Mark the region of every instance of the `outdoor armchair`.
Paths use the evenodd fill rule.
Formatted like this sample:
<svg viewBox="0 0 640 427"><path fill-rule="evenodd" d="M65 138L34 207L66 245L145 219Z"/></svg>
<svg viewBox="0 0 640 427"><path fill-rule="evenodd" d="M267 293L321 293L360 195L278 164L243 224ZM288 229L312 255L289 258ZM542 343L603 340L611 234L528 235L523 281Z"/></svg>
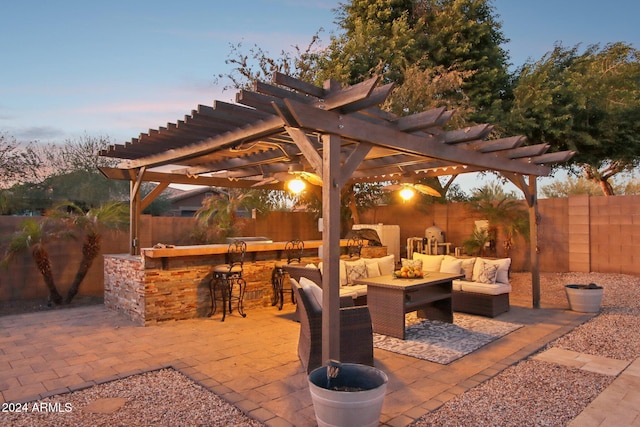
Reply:
<svg viewBox="0 0 640 427"><path fill-rule="evenodd" d="M300 332L298 346L298 354L301 361L308 373L323 365L322 354L322 307L309 288L304 288L294 279L290 279L298 303L300 326ZM373 334L370 314L367 306L340 307L340 361L345 362L362 364L373 366Z"/></svg>

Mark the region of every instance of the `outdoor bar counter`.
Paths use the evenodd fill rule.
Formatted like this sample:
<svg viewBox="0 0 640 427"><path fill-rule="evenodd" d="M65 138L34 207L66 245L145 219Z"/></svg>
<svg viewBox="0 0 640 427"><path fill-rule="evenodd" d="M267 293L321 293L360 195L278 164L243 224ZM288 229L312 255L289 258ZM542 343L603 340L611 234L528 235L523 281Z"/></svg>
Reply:
<svg viewBox="0 0 640 427"><path fill-rule="evenodd" d="M225 263L228 244L166 247L143 248L140 255L114 254L104 256L104 302L106 307L124 314L139 325L149 325L168 320L176 320L208 316L211 306L209 286L211 275L211 270L214 265ZM244 301L245 312L250 319L252 307L272 305L271 273L276 262L287 258L284 249L286 242L278 242L268 243L247 241L247 249L243 272L243 276L247 283ZM319 262L318 249L322 244L321 240L304 241L303 265ZM347 246L347 240L342 240L340 246ZM219 309L213 316L222 316ZM290 303L290 299L285 295L285 303Z"/></svg>

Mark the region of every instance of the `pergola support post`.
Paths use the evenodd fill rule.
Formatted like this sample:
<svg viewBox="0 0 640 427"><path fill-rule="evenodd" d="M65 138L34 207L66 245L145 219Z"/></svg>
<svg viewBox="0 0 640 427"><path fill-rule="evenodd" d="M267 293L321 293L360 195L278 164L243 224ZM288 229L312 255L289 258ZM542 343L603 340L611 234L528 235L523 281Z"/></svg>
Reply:
<svg viewBox="0 0 640 427"><path fill-rule="evenodd" d="M537 176L533 175L528 175L528 181L525 181L524 176L517 174L502 172L501 174L519 188L523 193L528 206L530 239L530 265L532 281L532 308L540 308L541 291L540 288L539 251L538 244L538 219Z"/></svg>
<svg viewBox="0 0 640 427"><path fill-rule="evenodd" d="M322 250L323 269L322 274L323 301L322 322L322 357L324 362L333 359L340 360L340 301L339 292L340 222L340 161L341 139L338 135L326 134L322 136L323 150L323 156L322 175L323 179L322 196L323 245Z"/></svg>
<svg viewBox="0 0 640 427"><path fill-rule="evenodd" d="M141 211L141 196L140 191L143 178L146 167L141 167L137 172L130 182L130 255L140 255L139 234L139 223Z"/></svg>
<svg viewBox="0 0 640 427"><path fill-rule="evenodd" d="M541 291L540 286L540 272L538 248L538 214L537 191L537 177L530 174L528 182L528 196L527 201L529 208L530 240L530 255L532 282L532 302L533 308L540 308Z"/></svg>

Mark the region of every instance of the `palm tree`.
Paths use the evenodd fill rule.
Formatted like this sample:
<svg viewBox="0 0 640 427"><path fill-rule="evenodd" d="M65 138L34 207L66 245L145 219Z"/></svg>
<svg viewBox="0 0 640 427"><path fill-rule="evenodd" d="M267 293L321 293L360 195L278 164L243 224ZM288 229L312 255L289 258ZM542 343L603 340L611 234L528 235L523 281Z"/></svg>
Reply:
<svg viewBox="0 0 640 427"><path fill-rule="evenodd" d="M128 226L129 218L129 209L127 205L121 202L109 202L97 208L93 208L86 212L73 203L66 203L59 205L55 211L55 217L84 234L82 250L82 257L77 272L64 300L65 303L69 304L78 292L79 288L94 260L99 254L101 249L102 229L121 230Z"/></svg>
<svg viewBox="0 0 640 427"><path fill-rule="evenodd" d="M514 240L516 236L521 235L528 241L529 236L528 213L522 206L520 202L512 192L506 193L498 183L492 183L484 186L484 187L473 190L470 205L473 210L481 214L489 223L489 229L500 227L503 238L503 248L507 257L514 244Z"/></svg>
<svg viewBox="0 0 640 427"><path fill-rule="evenodd" d="M249 209L259 206L264 209L257 190L243 190L231 188L226 192L222 192L216 195L204 199L202 206L196 213L196 217L202 227L214 227L213 232L213 242L222 242L227 237L234 236L242 230L243 223L237 218L237 211L241 209Z"/></svg>
<svg viewBox="0 0 640 427"><path fill-rule="evenodd" d="M49 291L49 300L56 305L70 303L78 292L79 288L94 260L100 252L101 246L101 228L122 229L128 224L128 206L120 202L110 202L97 208L92 208L86 213L76 205L70 202L64 202L45 212L45 218L40 221L29 219L22 222L19 230L14 235L1 263L6 267L15 255L29 249ZM84 234L81 261L73 281L64 299L57 289L53 276L51 262L46 248L47 244L55 240L77 238L78 231Z"/></svg>
<svg viewBox="0 0 640 427"><path fill-rule="evenodd" d="M2 261L2 265L6 268L11 260L20 253L30 250L33 259L49 291L49 301L57 305L62 303L62 297L56 287L52 271L51 261L46 247L49 242L63 238L71 238L72 236L69 231L61 227L59 223L52 221L48 218L44 218L43 220L27 219L21 222L19 230L15 232L9 244Z"/></svg>

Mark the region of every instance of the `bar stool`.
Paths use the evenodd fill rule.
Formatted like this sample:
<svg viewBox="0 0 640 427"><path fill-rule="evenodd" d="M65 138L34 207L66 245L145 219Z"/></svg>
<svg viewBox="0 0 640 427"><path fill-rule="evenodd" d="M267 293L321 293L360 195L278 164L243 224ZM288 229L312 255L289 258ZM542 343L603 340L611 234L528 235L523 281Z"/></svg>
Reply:
<svg viewBox="0 0 640 427"><path fill-rule="evenodd" d="M221 299L222 303L223 313L222 321L224 321L228 310L230 315L232 312L232 302L236 300L238 303L237 308L238 312L242 317L246 317L243 308L243 300L246 287L246 281L242 278L244 257L246 252L246 243L241 240L237 240L229 244L227 255L227 263L214 266L212 271L213 275L210 285L211 304L211 311L209 316L213 315L216 310L216 301ZM234 287L238 289L237 295L234 295Z"/></svg>
<svg viewBox="0 0 640 427"><path fill-rule="evenodd" d="M355 238L350 238L347 243L347 253L349 257L350 258L355 257L359 258L361 255L361 251L364 244L364 240L358 237L353 237Z"/></svg>
<svg viewBox="0 0 640 427"><path fill-rule="evenodd" d="M273 290L272 301L272 306L278 305L278 309L281 310L283 306L284 299L285 283L289 283L286 280L286 273L283 267L294 262L300 263L301 261L304 249L304 242L300 240L290 240L285 245L285 250L287 259L286 264L283 262L276 262L275 266L272 272L272 286ZM291 292L291 301L295 304L294 290L289 286L286 290Z"/></svg>

